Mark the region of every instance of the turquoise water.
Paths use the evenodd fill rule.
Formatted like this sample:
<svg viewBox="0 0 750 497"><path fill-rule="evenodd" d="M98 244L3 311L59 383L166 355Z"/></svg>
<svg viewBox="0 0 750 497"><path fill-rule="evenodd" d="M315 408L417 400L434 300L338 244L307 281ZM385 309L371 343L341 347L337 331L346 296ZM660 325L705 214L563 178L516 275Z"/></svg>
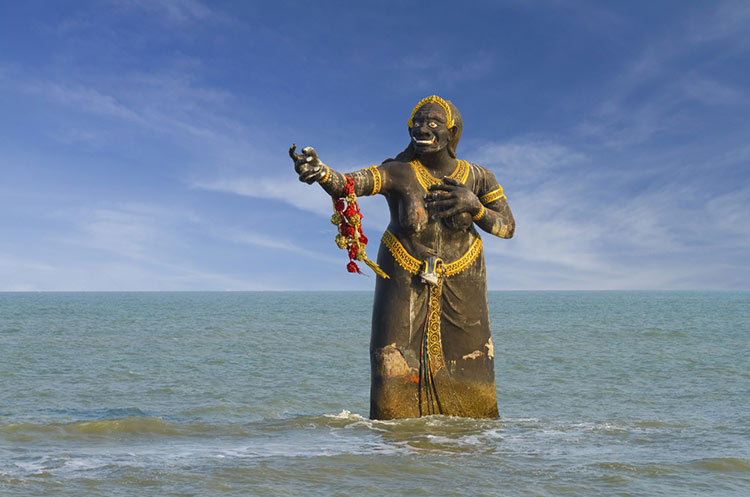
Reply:
<svg viewBox="0 0 750 497"><path fill-rule="evenodd" d="M750 292L490 292L500 420L478 420L438 417L384 422L368 420L370 293L249 293L0 293L0 495L7 496L245 496L249 495L634 496L750 496Z"/></svg>

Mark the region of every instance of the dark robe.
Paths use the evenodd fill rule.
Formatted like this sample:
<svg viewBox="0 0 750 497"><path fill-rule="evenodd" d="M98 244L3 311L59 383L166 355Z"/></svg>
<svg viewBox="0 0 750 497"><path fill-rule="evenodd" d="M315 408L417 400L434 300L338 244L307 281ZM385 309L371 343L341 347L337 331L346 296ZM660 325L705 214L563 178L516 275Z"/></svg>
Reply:
<svg viewBox="0 0 750 497"><path fill-rule="evenodd" d="M465 213L443 220L430 220L424 206L425 184L410 164L393 160L378 167L392 178L390 189L379 192L386 196L391 214L390 225L378 252L377 264L389 275L389 279L377 278L373 311L371 343L371 418L390 419L438 414L484 418L498 417L494 372L494 351L491 338L487 299L485 266L481 242L470 215ZM485 168L463 161L464 174L457 168L457 178L469 187L480 198L500 189L493 175ZM441 277L437 285L426 284L415 269L416 260L419 264L431 257L439 258L457 273Z"/></svg>

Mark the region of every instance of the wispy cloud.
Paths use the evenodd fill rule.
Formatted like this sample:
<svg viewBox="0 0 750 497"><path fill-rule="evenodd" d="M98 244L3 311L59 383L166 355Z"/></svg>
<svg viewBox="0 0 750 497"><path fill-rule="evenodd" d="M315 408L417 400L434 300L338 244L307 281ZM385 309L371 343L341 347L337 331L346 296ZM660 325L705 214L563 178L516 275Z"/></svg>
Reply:
<svg viewBox="0 0 750 497"><path fill-rule="evenodd" d="M584 196L587 188L596 186L583 184L564 196L545 187L526 192L511 199L518 225L515 238L509 243L503 241L486 243L489 264L505 274L510 267L516 270L515 284L521 282L528 288L575 288L582 289L631 288L725 288L731 278L750 273L750 265L737 254L733 256L734 269L730 269L730 261L710 258L696 253L697 246L711 247L711 252L729 255L734 250L750 246L750 217L746 208L750 199L746 189L711 199L704 214L703 206L684 202L685 198L697 198L696 191L684 189L678 185L667 185L659 192L643 193L630 199L614 198L611 204L587 201ZM505 262L501 268L493 265L493 255ZM703 261L696 266L695 259Z"/></svg>
<svg viewBox="0 0 750 497"><path fill-rule="evenodd" d="M565 145L548 139L534 138L516 138L510 141L495 143L484 143L468 151L467 158L473 162L477 163L489 168L497 173L499 178L513 177L515 181L532 182L550 178L565 166L582 163L587 160L584 154L572 149Z"/></svg>
<svg viewBox="0 0 750 497"><path fill-rule="evenodd" d="M286 176L273 178L267 177L251 178L243 177L231 179L223 179L200 181L196 181L191 184L193 188L211 191L240 195L256 198L270 199L289 204L299 209L313 213L317 215L331 217L330 199L320 188L312 187L296 180L292 174Z"/></svg>
<svg viewBox="0 0 750 497"><path fill-rule="evenodd" d="M72 232L62 240L68 244L95 250L133 260L161 264L168 259L172 251L184 243L180 232L187 225L199 223L199 217L184 210L177 211L152 204L123 203L92 207L84 207L66 212L64 216L72 222Z"/></svg>
<svg viewBox="0 0 750 497"><path fill-rule="evenodd" d="M140 114L120 101L111 94L106 94L94 89L80 86L70 87L55 83L37 82L24 84L23 89L51 101L73 109L103 116L112 117L145 125L146 122Z"/></svg>
<svg viewBox="0 0 750 497"><path fill-rule="evenodd" d="M690 40L697 43L703 43L729 39L742 42L739 48L747 50L750 46L746 43L750 42L750 5L742 0L731 0L713 3L715 10L707 16L703 15L694 18L690 25Z"/></svg>
<svg viewBox="0 0 750 497"><path fill-rule="evenodd" d="M749 104L746 92L741 89L714 80L701 77L691 77L682 82L682 88L686 97L702 103L709 106L726 106L735 107L740 106L747 108Z"/></svg>
<svg viewBox="0 0 750 497"><path fill-rule="evenodd" d="M308 258L336 264L340 264L342 258L315 252L306 247L298 245L297 241L281 235L273 235L256 232L250 232L237 229L222 229L217 234L220 238L236 243L240 243L269 249L280 250Z"/></svg>
<svg viewBox="0 0 750 497"><path fill-rule="evenodd" d="M696 102L711 108L723 107L748 106L748 95L745 89L721 79L716 69L717 57L705 58L701 55L709 44L720 40L725 44L720 52L727 55L750 49L750 30L746 21L750 16L750 10L745 2L721 2L708 14L702 11L698 17L686 21L643 44L635 56L625 63L609 84L603 99L576 129L580 136L595 140L611 148L633 147L648 142L658 136L668 134L678 134L703 122L705 109L689 105ZM685 67L685 59L692 59L691 67Z"/></svg>
<svg viewBox="0 0 750 497"><path fill-rule="evenodd" d="M504 274L503 279L490 278L496 288L685 288L715 285L719 288L730 272L720 272L718 267L727 261L712 261L695 268L693 261L697 239L703 245L712 245L722 253L743 242L749 247L748 229L750 218L746 207L750 202L747 187L716 197L706 205L685 201L702 197L701 185L683 181L671 181L656 188L624 189L619 168L600 169L594 174L581 174L580 166L592 160L585 155L551 139L517 140L480 145L471 155L472 159L494 169L500 180L509 179L514 194L508 198L518 223L514 240L485 243L489 267ZM566 165L575 164L576 174L567 174ZM589 153L602 154L601 147L589 149ZM501 267L494 264L494 259L505 261ZM642 170L645 185L649 170ZM630 181L636 180L631 170Z"/></svg>
<svg viewBox="0 0 750 497"><path fill-rule="evenodd" d="M726 241L745 250L750 250L750 186L745 186L744 188L726 193L715 197L708 201L706 207L711 220L727 234L732 235L736 235Z"/></svg>
<svg viewBox="0 0 750 497"><path fill-rule="evenodd" d="M0 254L0 291L140 291L144 290L165 291L190 290L195 288L217 290L265 290L264 286L251 281L239 279L221 274L174 265L170 265L159 268L148 267L136 261L110 259L103 261L84 260L59 256L54 261L42 261L10 254Z"/></svg>
<svg viewBox="0 0 750 497"><path fill-rule="evenodd" d="M390 83L401 92L408 87L408 94L413 95L415 91L424 92L434 92L437 84L441 91L452 90L470 82L481 80L495 71L495 62L498 58L492 50L480 49L470 54L462 53L451 56L447 55L451 51L447 46L445 50L439 51L439 55L432 53L427 49L417 55L408 55L398 58L389 58L383 64L400 76Z"/></svg>
<svg viewBox="0 0 750 497"><path fill-rule="evenodd" d="M223 19L226 17L199 0L166 0L155 2L147 0L117 0L116 4L121 8L139 9L159 15L169 22L180 24L184 24L192 22L205 22L211 20Z"/></svg>
<svg viewBox="0 0 750 497"><path fill-rule="evenodd" d="M143 128L148 131L157 131L170 135L189 135L193 137L217 139L249 133L242 122L230 116L233 96L227 92L193 84L188 75L177 73L165 73L158 75L132 75L123 77L117 85L99 88L78 83L54 82L23 78L16 81L16 90L67 108L72 111L85 113L100 117L114 118Z"/></svg>

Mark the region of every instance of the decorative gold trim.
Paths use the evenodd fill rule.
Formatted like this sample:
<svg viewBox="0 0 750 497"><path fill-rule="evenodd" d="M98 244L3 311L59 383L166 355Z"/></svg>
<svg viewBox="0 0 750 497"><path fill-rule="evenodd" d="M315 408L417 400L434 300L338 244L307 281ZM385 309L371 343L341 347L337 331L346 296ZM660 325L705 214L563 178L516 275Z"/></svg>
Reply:
<svg viewBox="0 0 750 497"><path fill-rule="evenodd" d="M412 168L418 181L425 191L428 192L429 186L433 185L442 184L442 180L434 177L421 163L418 159L410 162ZM468 177L470 170L469 163L464 160L458 160L455 170L448 176L462 183L465 183Z"/></svg>
<svg viewBox="0 0 750 497"><path fill-rule="evenodd" d="M422 267L422 262L417 259L410 254L408 252L390 230L386 230L382 237L382 241L389 250L395 261L407 272L414 275L418 274ZM469 249L457 260L451 263L445 264L439 270L442 277L451 277L460 273L469 268L476 260L481 253L482 247L482 239L477 236Z"/></svg>
<svg viewBox="0 0 750 497"><path fill-rule="evenodd" d="M432 95L421 100L414 108L408 121L408 126L413 128L413 118L417 111L423 106L429 103L438 103L443 109L446 116L446 124L448 129L453 128L455 124L450 107L447 101L436 95Z"/></svg>
<svg viewBox="0 0 750 497"><path fill-rule="evenodd" d="M387 247L397 263L406 271L414 275L418 274L421 267L421 262L409 254L403 246L393 234L390 230L386 230L382 237L382 241L386 247Z"/></svg>
<svg viewBox="0 0 750 497"><path fill-rule="evenodd" d="M373 180L373 187L372 191L369 195L374 195L380 192L382 185L382 178L379 170L377 165L374 165L366 169L372 174Z"/></svg>
<svg viewBox="0 0 750 497"><path fill-rule="evenodd" d="M480 210L477 214L472 217L472 220L475 222L479 221L484 215L486 211L484 205L480 205Z"/></svg>
<svg viewBox="0 0 750 497"><path fill-rule="evenodd" d="M510 231L510 225L504 225L501 229L498 234L499 237L504 238L507 236Z"/></svg>
<svg viewBox="0 0 750 497"><path fill-rule="evenodd" d="M506 198L506 196L504 195L502 187L498 184L498 188L480 197L480 202L486 205L497 200L501 198Z"/></svg>
<svg viewBox="0 0 750 497"><path fill-rule="evenodd" d="M445 365L443 350L442 345L440 319L441 313L442 277L436 285L430 286L427 331L427 350L430 364L431 374L434 374L441 370Z"/></svg>
<svg viewBox="0 0 750 497"><path fill-rule="evenodd" d="M324 184L328 182L330 178L331 174L331 170L328 166L324 165L322 166L325 167L326 171L326 173L322 179L318 181L320 185L321 184Z"/></svg>
<svg viewBox="0 0 750 497"><path fill-rule="evenodd" d="M457 260L444 266L444 277L452 277L462 272L472 266L482 251L482 242L481 238L477 237L470 248Z"/></svg>

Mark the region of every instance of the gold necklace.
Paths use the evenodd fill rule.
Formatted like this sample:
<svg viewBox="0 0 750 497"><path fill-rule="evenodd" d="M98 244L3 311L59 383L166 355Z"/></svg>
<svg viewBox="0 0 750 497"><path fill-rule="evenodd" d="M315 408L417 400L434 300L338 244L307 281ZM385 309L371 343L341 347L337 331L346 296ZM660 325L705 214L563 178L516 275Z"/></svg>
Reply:
<svg viewBox="0 0 750 497"><path fill-rule="evenodd" d="M418 181L425 191L428 191L430 185L442 184L442 180L434 177L421 163L418 159L410 162L412 168ZM457 160L457 165L454 171L448 176L462 183L465 183L468 177L469 171L469 165L467 161L463 160Z"/></svg>

